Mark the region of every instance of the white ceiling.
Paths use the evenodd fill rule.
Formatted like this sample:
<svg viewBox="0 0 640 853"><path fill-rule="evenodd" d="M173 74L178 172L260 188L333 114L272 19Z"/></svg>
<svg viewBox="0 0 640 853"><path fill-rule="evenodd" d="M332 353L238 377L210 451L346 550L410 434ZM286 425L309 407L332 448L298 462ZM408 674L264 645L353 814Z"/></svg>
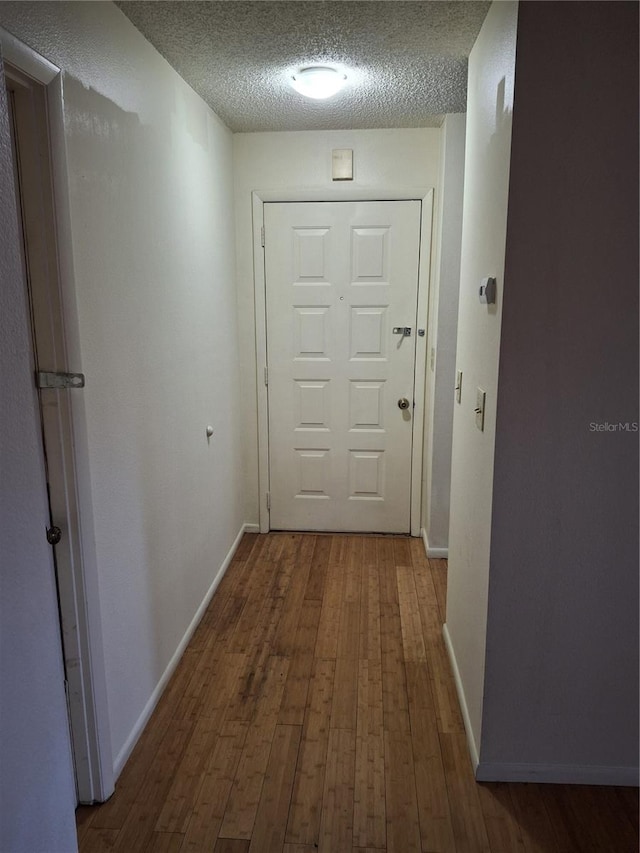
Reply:
<svg viewBox="0 0 640 853"><path fill-rule="evenodd" d="M210 0L206 2L164 2L160 0L122 0L116 3L130 20L233 131L341 129L439 126L445 114L465 111L467 58L491 3L487 2L442 2L405 2L401 0L283 0L274 3L269 0ZM345 69L349 79L345 90L327 101L309 101L289 88L289 76L301 66L326 62Z"/></svg>

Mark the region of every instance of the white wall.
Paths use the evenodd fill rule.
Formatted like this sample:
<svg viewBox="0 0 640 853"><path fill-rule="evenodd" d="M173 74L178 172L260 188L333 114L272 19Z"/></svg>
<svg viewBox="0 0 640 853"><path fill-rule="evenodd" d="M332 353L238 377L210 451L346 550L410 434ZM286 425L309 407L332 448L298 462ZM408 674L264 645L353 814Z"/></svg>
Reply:
<svg viewBox="0 0 640 853"><path fill-rule="evenodd" d="M440 129L411 129L407 130L377 130L234 134L235 188L239 325L241 346L242 410L245 492L246 496L245 517L248 522L258 523L258 469L255 332L251 192L258 190L277 191L311 189L335 192L377 188L439 188ZM331 152L333 148L352 148L354 152L354 178L352 182L336 183L331 181Z"/></svg>
<svg viewBox="0 0 640 853"><path fill-rule="evenodd" d="M89 497L84 506L83 528L95 535L94 569L98 578L113 758L119 769L144 710L240 530L243 520L234 243L231 133L111 3L5 3L0 6L0 24L63 69L70 225L73 238L74 304L66 307L78 316L77 354L88 385L76 404L77 432L86 438ZM209 444L204 433L208 423L216 431Z"/></svg>
<svg viewBox="0 0 640 853"><path fill-rule="evenodd" d="M441 209L439 234L436 243L437 261L435 265L429 313L429 349L434 348L436 353L433 363L429 352L427 372L427 396L425 408L425 425L422 523L428 546L428 553L437 556L447 556L448 542L453 410L460 272L466 114L447 115L442 128L441 188L440 197Z"/></svg>
<svg viewBox="0 0 640 853"><path fill-rule="evenodd" d="M489 607L480 778L626 784L638 784L638 432L592 430L591 424L638 423L638 7L637 3L522 3L518 19L518 39L496 440Z"/></svg>
<svg viewBox="0 0 640 853"><path fill-rule="evenodd" d="M480 742L484 678L485 639L486 635L498 367L504 274L504 262L515 58L517 3L497 2L490 9L469 59L469 72L457 355L456 364L463 372L462 403L454 405L453 448L451 487L447 613L447 633L461 682L462 702L475 761ZM481 305L477 294L482 277L496 275L498 284L497 305ZM480 432L475 426L476 387L486 391L485 430Z"/></svg>
<svg viewBox="0 0 640 853"><path fill-rule="evenodd" d="M32 853L37 850L67 853L76 849L74 812L75 796L68 731L61 650L51 550L45 538L48 515L38 412L33 380L26 296L22 277L4 77L0 71L0 277L0 378L3 399L0 408L0 515L2 519L0 535L0 850L15 853Z"/></svg>

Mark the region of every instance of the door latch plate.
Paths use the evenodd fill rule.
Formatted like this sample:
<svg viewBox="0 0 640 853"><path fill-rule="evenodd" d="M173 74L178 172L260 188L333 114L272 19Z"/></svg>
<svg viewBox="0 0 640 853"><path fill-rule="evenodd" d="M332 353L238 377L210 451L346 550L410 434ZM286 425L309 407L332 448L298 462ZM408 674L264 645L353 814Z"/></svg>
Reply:
<svg viewBox="0 0 640 853"><path fill-rule="evenodd" d="M38 389L57 389L55 390L74 388L83 388L85 385L85 376L81 373L75 373L53 372L41 371L36 374L36 384Z"/></svg>

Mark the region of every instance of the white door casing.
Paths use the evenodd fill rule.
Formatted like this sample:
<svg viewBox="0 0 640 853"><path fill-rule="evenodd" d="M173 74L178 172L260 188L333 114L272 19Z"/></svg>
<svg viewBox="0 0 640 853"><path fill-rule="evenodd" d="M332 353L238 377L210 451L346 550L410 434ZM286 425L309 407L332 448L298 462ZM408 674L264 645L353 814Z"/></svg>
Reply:
<svg viewBox="0 0 640 853"><path fill-rule="evenodd" d="M269 464L272 528L409 533L410 528L414 382L421 202L405 201L274 203L265 204L265 260L269 418ZM409 407L403 410L397 404L404 397ZM397 332L408 326L410 335Z"/></svg>

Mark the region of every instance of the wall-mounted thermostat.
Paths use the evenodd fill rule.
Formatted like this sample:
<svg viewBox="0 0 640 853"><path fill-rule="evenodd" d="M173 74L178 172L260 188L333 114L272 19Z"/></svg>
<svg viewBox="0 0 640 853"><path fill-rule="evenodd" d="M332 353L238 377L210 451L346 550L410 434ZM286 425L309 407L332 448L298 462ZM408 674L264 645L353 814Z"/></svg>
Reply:
<svg viewBox="0 0 640 853"><path fill-rule="evenodd" d="M479 292L480 302L484 304L494 304L496 300L496 279L493 277L487 277L482 280Z"/></svg>
<svg viewBox="0 0 640 853"><path fill-rule="evenodd" d="M332 149L332 181L342 181L353 180L353 149Z"/></svg>

